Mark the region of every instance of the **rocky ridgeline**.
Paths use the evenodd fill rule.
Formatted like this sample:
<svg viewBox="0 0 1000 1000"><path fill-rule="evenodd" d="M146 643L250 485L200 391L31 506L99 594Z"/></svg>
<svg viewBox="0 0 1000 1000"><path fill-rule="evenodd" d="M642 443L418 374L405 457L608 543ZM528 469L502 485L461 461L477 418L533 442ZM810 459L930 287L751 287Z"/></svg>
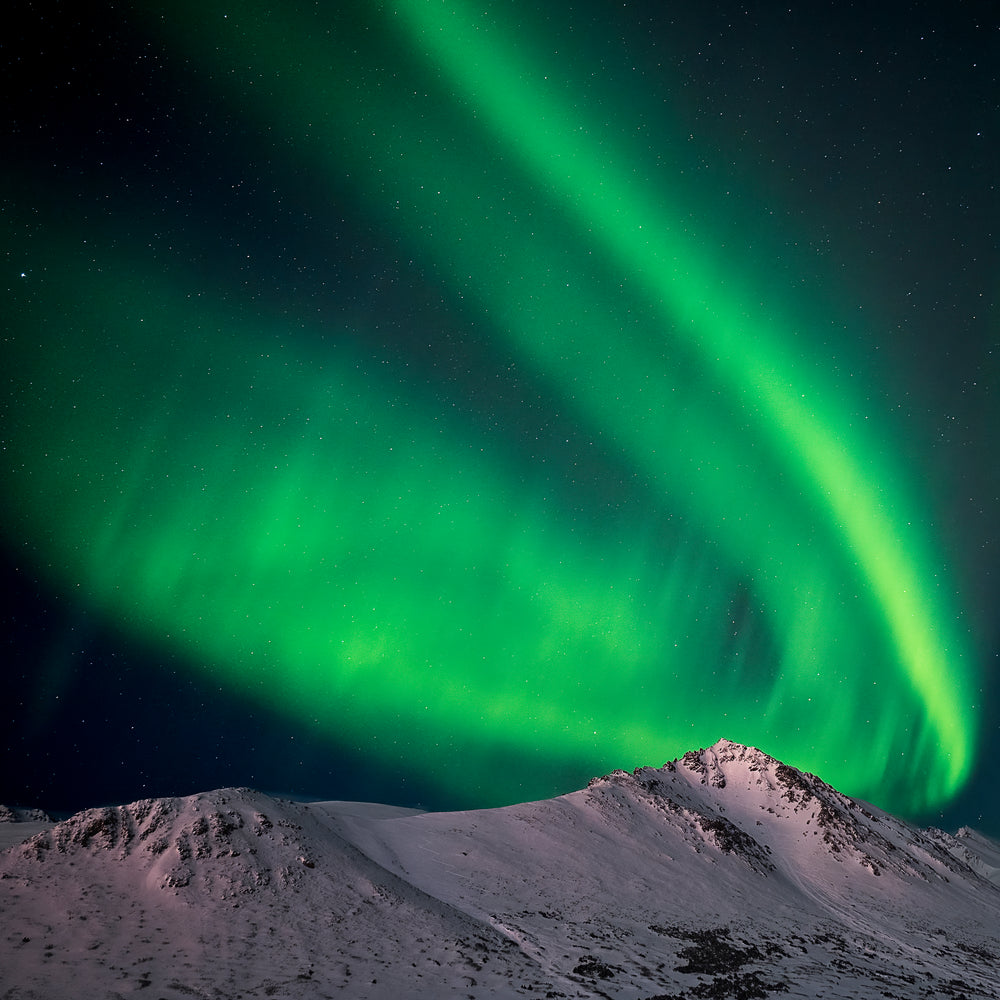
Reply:
<svg viewBox="0 0 1000 1000"><path fill-rule="evenodd" d="M658 772L650 768L641 768L632 773L617 770L603 777L594 779L588 785L589 802L600 812L621 822L631 816L635 804L641 805L650 813L660 813L686 843L700 854L709 844L723 854L733 856L763 875L775 871L769 849L723 814L722 810L713 809L705 803L696 803L668 783L657 779ZM624 795L615 794L617 790L623 791Z"/></svg>
<svg viewBox="0 0 1000 1000"><path fill-rule="evenodd" d="M775 871L772 850L763 835L756 835L764 813L772 818L766 826L788 824L800 826L804 834L818 833L824 851L836 860L854 859L878 878L888 870L900 876L928 881L948 878L949 874L978 877L965 861L961 850L939 831L922 831L841 793L816 776L783 763L757 749L722 740L711 747L691 751L659 768L639 768L630 774L619 770L591 781L588 788L596 803L604 789L619 788L687 829L684 838L693 843L692 831L724 854L736 856L762 875ZM711 795L692 794L692 784L713 790ZM602 809L621 812L624 807L604 801Z"/></svg>
<svg viewBox="0 0 1000 1000"><path fill-rule="evenodd" d="M269 800L250 789L222 789L206 794L184 798L147 799L120 806L87 809L29 839L16 850L25 859L44 864L51 855L89 855L131 864L132 871L164 890L178 890L193 884L213 891L222 898L256 892L268 886L285 887L297 881L302 869L315 866L296 835L298 828L285 818L274 821L260 808Z"/></svg>

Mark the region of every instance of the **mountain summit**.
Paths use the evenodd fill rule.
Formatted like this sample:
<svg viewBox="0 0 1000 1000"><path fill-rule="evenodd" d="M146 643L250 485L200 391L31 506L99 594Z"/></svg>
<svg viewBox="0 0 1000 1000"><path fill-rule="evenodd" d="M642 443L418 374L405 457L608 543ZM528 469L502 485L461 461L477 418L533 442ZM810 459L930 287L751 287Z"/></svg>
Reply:
<svg viewBox="0 0 1000 1000"><path fill-rule="evenodd" d="M591 791L620 787L628 790L629 797L666 808L676 829L688 829L687 840L695 844L699 835L763 873L778 869L819 882L844 873L857 863L878 877L884 872L931 881L966 872L967 865L957 860L958 847L938 831L922 832L876 808L846 796L813 775L797 770L758 750L722 739L711 747L690 752L659 769L640 768L630 775L620 771L590 782Z"/></svg>
<svg viewBox="0 0 1000 1000"><path fill-rule="evenodd" d="M766 996L999 998L995 969L1000 965L1000 846L972 832L921 831L755 749L723 740L657 767L613 772L559 798L498 809L430 814L364 803L295 803L241 788L84 811L0 853L0 985L11 1000L75 996L84 982L89 996L122 996L154 986L152 998L288 996L293 997L621 997L630 1000Z"/></svg>

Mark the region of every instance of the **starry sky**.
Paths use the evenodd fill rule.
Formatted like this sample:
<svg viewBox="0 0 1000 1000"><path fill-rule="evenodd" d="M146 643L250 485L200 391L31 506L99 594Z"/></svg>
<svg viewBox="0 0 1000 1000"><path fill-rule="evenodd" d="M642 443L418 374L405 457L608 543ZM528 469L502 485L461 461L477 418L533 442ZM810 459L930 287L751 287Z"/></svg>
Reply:
<svg viewBox="0 0 1000 1000"><path fill-rule="evenodd" d="M1000 19L988 4L778 5L583 2L546 10L519 0L474 5L465 1L177 3L26 4L3 44L0 498L4 610L0 801L61 810L238 784L289 794L453 809L497 805L567 792L611 768L658 764L724 736L758 747L908 819L1000 832L997 545L1000 531L997 192Z"/></svg>

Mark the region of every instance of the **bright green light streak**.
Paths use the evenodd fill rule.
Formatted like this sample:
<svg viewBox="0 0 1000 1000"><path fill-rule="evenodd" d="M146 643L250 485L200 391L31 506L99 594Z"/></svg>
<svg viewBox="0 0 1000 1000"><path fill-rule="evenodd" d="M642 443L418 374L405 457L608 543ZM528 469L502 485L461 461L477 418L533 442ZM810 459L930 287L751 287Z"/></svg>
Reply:
<svg viewBox="0 0 1000 1000"><path fill-rule="evenodd" d="M962 718L967 699L967 665L944 599L936 603L918 579L937 565L917 530L903 538L903 494L892 495L893 518L879 512L885 498L867 481L895 482L878 447L844 425L850 402L830 381L787 356L789 321L753 319L754 282L734 280L691 241L675 235L664 221L685 217L664 192L642 183L643 165L613 154L615 139L556 96L556 84L543 81L546 59L524 56L525 41L513 45L495 24L464 17L461 8L414 3L395 8L410 23L412 44L455 89L454 104L469 109L467 143L423 122L426 107L410 98L404 71L394 90L336 34L317 43L307 24L251 14L250 49L230 49L234 74L264 71L261 104L274 120L291 118L296 133L312 135L332 171L352 166L372 205L398 223L465 291L472 290L526 353L643 466L688 503L691 515L725 543L735 564L752 569L786 636L783 675L773 689L772 712L798 715L799 729L820 735L818 742L842 741L870 698L856 675L838 682L845 693L821 699L827 715L811 714L806 702L831 671L852 675L867 646L850 632L878 641L861 623L872 611L851 600L849 587L873 594L885 637L898 653L900 671L923 703L942 774L933 798L951 791L968 768L975 724ZM570 258L582 232L653 303L660 330L641 322L634 336L622 329L621 315L636 296L615 298ZM501 149L513 152L534 180L528 188L510 180L504 197L484 191L478 129L499 137ZM730 397L726 404L671 373L655 343L669 340L687 345ZM887 746L912 719L880 702L878 743ZM559 202L564 221L552 217L530 192L541 185ZM284 72L282 52L295 52L300 74ZM825 509L818 528L809 505ZM795 498L799 489L811 495L809 504ZM805 735L795 753L809 752ZM802 554L815 539L816 555Z"/></svg>
<svg viewBox="0 0 1000 1000"><path fill-rule="evenodd" d="M610 154L608 138L536 80L545 61L525 57L496 24L487 27L457 3L445 5L404 0L394 8L406 20L415 44L445 73L540 182L547 184L581 226L592 230L624 272L635 275L652 301L663 302L664 323L691 342L738 396L759 407L761 423L775 437L775 446L795 456L811 481L815 500L825 504L827 515L839 529L879 603L903 673L923 700L929 724L944 756L944 793L954 792L969 771L975 732L969 718L968 666L943 599L933 599L920 577L930 563L906 552L893 519L881 510L881 499L856 457L863 443L853 434L847 447L833 436L844 403L826 401L829 392L811 378L808 405L788 388L803 384L803 373L794 369L768 329L746 314L747 293L735 298L726 281L695 246L671 233L661 194L649 191Z"/></svg>

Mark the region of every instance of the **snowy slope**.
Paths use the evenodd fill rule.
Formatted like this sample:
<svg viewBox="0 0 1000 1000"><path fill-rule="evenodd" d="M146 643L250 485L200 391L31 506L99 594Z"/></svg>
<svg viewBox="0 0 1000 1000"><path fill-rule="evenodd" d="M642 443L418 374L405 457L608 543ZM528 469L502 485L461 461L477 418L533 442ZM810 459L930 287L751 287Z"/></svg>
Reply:
<svg viewBox="0 0 1000 1000"><path fill-rule="evenodd" d="M722 741L659 768L613 773L568 796L501 809L431 814L356 803L292 803L241 788L83 812L0 854L0 998L49 998L89 996L205 997L657 997L999 997L1000 939L1000 846L972 832L921 832L753 749Z"/></svg>

